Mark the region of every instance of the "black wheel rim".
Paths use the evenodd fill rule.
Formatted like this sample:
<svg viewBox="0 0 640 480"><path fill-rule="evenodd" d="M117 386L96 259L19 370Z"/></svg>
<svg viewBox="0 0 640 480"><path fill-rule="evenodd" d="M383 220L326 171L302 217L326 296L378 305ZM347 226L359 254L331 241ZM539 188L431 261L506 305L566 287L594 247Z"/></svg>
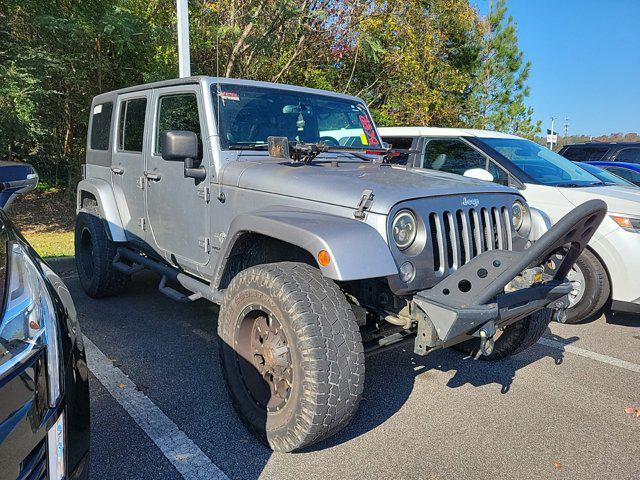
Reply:
<svg viewBox="0 0 640 480"><path fill-rule="evenodd" d="M240 373L244 386L248 393L257 404L269 412L275 412L281 410L285 405L290 396L293 382L293 373L290 348L285 332L277 318L265 307L257 305L250 305L240 315L236 339L236 354Z"/></svg>
<svg viewBox="0 0 640 480"><path fill-rule="evenodd" d="M87 227L82 229L80 236L80 261L83 272L87 278L93 278L94 267L93 250L94 246L91 233Z"/></svg>

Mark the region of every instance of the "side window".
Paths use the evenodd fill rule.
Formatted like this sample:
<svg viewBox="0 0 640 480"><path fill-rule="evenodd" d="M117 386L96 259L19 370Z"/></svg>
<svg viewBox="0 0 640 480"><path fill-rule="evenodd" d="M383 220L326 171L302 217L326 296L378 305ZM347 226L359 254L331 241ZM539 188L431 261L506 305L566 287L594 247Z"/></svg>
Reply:
<svg viewBox="0 0 640 480"><path fill-rule="evenodd" d="M603 167L610 172L623 178L635 184L640 184L640 173L626 168L610 166Z"/></svg>
<svg viewBox="0 0 640 480"><path fill-rule="evenodd" d="M109 146L110 133L113 104L112 102L95 105L93 109L91 123L91 129L90 148L94 150L108 150Z"/></svg>
<svg viewBox="0 0 640 480"><path fill-rule="evenodd" d="M615 160L617 161L635 163L640 163L640 148L628 148L620 151L616 156Z"/></svg>
<svg viewBox="0 0 640 480"><path fill-rule="evenodd" d="M195 94L190 93L188 94L177 94L160 97L158 104L158 116L155 139L155 153L161 156L162 152L160 141L163 132L172 130L189 131L196 133L198 137L198 143L199 159L202 159L202 139L198 109L197 99Z"/></svg>
<svg viewBox="0 0 640 480"><path fill-rule="evenodd" d="M393 150L411 150L413 143L414 137L386 137L382 140L392 145ZM410 154L405 152L392 152L390 160L391 164L406 165Z"/></svg>
<svg viewBox="0 0 640 480"><path fill-rule="evenodd" d="M494 178L494 182L505 186L509 185L509 178L508 173L493 161L489 161L488 164L487 170L492 174Z"/></svg>
<svg viewBox="0 0 640 480"><path fill-rule="evenodd" d="M603 159L610 147L605 146L568 146L563 149L560 154L569 160L581 162L582 161L597 161Z"/></svg>
<svg viewBox="0 0 640 480"><path fill-rule="evenodd" d="M478 168L486 168L487 160L485 156L462 141L457 139L433 139L427 141L423 161L423 167L429 169L437 170L462 175L469 169Z"/></svg>
<svg viewBox="0 0 640 480"><path fill-rule="evenodd" d="M144 129L146 109L147 102L146 98L141 98L124 101L121 105L118 132L118 150L134 152L142 152L143 147Z"/></svg>

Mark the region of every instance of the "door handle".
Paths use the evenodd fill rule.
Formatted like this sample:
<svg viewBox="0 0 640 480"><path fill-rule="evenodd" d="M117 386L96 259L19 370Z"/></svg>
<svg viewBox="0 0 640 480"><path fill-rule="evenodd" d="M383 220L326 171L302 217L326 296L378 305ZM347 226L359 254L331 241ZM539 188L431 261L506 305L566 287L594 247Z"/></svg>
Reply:
<svg viewBox="0 0 640 480"><path fill-rule="evenodd" d="M124 173L124 168L120 167L111 167L111 171L116 175L123 175Z"/></svg>
<svg viewBox="0 0 640 480"><path fill-rule="evenodd" d="M144 176L149 180L157 182L161 180L161 174L152 172L145 171Z"/></svg>

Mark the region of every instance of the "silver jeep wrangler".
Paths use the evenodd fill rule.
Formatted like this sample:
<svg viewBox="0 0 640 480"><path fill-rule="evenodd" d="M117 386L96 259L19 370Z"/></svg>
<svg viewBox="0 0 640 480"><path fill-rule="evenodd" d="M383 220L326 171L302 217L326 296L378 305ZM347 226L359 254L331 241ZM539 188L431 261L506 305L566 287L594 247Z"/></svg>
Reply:
<svg viewBox="0 0 640 480"><path fill-rule="evenodd" d="M358 98L306 88L223 78L195 77L133 87L96 96L92 104L84 177L78 186L75 240L77 269L84 291L93 298L122 292L135 272L150 268L159 274L159 291L177 301L209 300L219 305L219 352L227 387L240 418L255 435L276 451L292 451L323 439L345 426L355 413L364 387L365 353L412 340L416 354L453 346L480 359L495 360L524 350L539 339L554 314L561 318L572 287L565 276L606 213L605 203L596 201L583 204L532 243L532 212L516 190L445 173L423 172L392 164L364 102Z"/></svg>

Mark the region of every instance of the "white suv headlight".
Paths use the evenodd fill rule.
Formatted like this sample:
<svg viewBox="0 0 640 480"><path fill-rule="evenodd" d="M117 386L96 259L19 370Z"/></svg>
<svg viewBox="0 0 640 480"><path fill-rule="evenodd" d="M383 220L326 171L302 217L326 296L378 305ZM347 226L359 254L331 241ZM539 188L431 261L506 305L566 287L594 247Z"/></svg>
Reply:
<svg viewBox="0 0 640 480"><path fill-rule="evenodd" d="M58 330L54 307L45 282L40 272L22 245L16 242L10 242L7 247L8 265L8 279L6 283L5 306L0 325L0 376L9 371L26 359L35 349L46 348L49 401L50 406L55 406L60 396L61 390Z"/></svg>
<svg viewBox="0 0 640 480"><path fill-rule="evenodd" d="M614 214L609 215L619 226L628 231L636 233L640 233L640 218L636 218L622 215Z"/></svg>

